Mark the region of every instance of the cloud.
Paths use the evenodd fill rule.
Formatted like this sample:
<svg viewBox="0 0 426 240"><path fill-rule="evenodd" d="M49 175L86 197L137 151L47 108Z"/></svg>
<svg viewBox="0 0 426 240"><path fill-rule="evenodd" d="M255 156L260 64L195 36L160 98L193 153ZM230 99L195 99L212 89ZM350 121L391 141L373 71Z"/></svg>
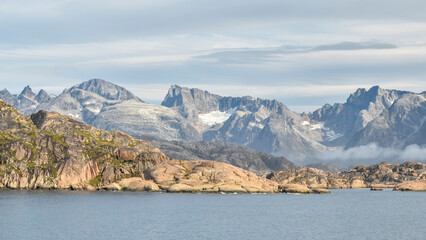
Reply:
<svg viewBox="0 0 426 240"><path fill-rule="evenodd" d="M293 33L314 33L313 35L330 30L321 28L324 22L364 21L364 26L373 21L384 24L390 21L421 22L425 21L426 17L423 10L426 4L423 0L412 0L408 3L397 0L381 0L377 1L357 0L328 0L316 1L306 0L292 1L272 0L266 1L252 0L218 1L196 0L139 1L123 0L118 3L112 0L98 1L50 1L46 0L36 1L0 1L0 30L2 34L2 41L11 44L38 44L95 42L154 36L165 36L198 32L211 32L228 34L262 32L267 35L285 32L286 24L307 25L311 28L306 27L290 29ZM355 31L378 33L364 28Z"/></svg>
<svg viewBox="0 0 426 240"><path fill-rule="evenodd" d="M206 55L198 56L198 58L215 60L215 62L227 64L251 64L249 63L255 64L267 62L280 61L280 56L309 53L321 51L350 51L372 49L393 49L398 48L392 44L371 41L369 42L342 42L334 44L311 47L283 46L274 48L252 49L245 49L222 51L214 52Z"/></svg>
<svg viewBox="0 0 426 240"><path fill-rule="evenodd" d="M358 165L362 164L367 165L371 165L376 164L381 162L400 163L411 161L416 161L426 163L426 147L422 147L417 145L410 145L403 149L391 148L386 148L380 147L373 143L373 144L366 145L352 148L345 150L340 150L325 152L311 161L314 162L318 161L326 163L336 164L346 168L352 165Z"/></svg>
<svg viewBox="0 0 426 240"><path fill-rule="evenodd" d="M355 42L342 42L340 43L327 45L323 45L319 46L313 48L312 51L316 51L333 50L337 51L352 50L373 49L391 49L396 48L396 46L388 43L368 42L363 42L359 43Z"/></svg>
<svg viewBox="0 0 426 240"><path fill-rule="evenodd" d="M426 62L426 16L423 10L426 4L423 0L413 0L408 3L396 0L380 1L354 0L292 1L274 0L266 1L246 0L225 1L189 0L140 1L124 0L119 2L111 0L99 1L73 1L31 0L15 1L0 1L0 30L2 34L0 41L0 85L9 89L20 89L27 84L45 86L67 86L96 77L120 84L164 84L166 90L170 84L215 86L224 95L241 95L248 94L264 98L277 98L292 106L306 106L343 101L348 91L334 86L356 85L360 87L375 85L392 85L411 90L417 83L417 89L425 90ZM340 94L319 88L315 94L315 88L321 85L328 85ZM161 97L143 92L145 96L161 102ZM290 92L282 89L295 90Z"/></svg>

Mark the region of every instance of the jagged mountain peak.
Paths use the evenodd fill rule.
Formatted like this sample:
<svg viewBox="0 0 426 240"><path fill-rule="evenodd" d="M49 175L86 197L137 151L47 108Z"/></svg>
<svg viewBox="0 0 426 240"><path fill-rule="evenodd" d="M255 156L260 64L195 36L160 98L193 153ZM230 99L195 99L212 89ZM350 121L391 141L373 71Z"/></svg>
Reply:
<svg viewBox="0 0 426 240"><path fill-rule="evenodd" d="M125 100L136 99L141 100L138 98L132 93L123 87L117 85L107 81L100 79L92 79L79 84L74 86L70 89L67 91L73 91L71 90L79 89L95 93L109 100Z"/></svg>
<svg viewBox="0 0 426 240"><path fill-rule="evenodd" d="M251 96L234 97L228 96L222 96L208 92L208 91L195 88L189 88L176 85L171 85L167 94L162 103L163 106L170 107L180 108L181 112L185 117L193 115L193 114L188 113L188 109L195 111L199 114L206 113L213 111L226 111L235 108L239 108L242 110L257 111L262 105L272 111L280 113L291 111L284 104L276 100L270 100L258 98L254 98Z"/></svg>
<svg viewBox="0 0 426 240"><path fill-rule="evenodd" d="M375 103L375 102L379 101L388 107L394 102L394 100L402 96L403 95L411 92L406 91L394 90L384 89L377 85L373 86L368 90L364 88L360 88L358 89L348 97L346 104L349 104L361 109L365 109L368 108L371 102Z"/></svg>
<svg viewBox="0 0 426 240"><path fill-rule="evenodd" d="M44 103L50 101L52 98L45 90L41 89L35 97L34 99L39 103Z"/></svg>
<svg viewBox="0 0 426 240"><path fill-rule="evenodd" d="M15 97L6 89L2 89L4 90L0 90L0 98L4 100L6 102L10 104L13 104L15 99Z"/></svg>
<svg viewBox="0 0 426 240"><path fill-rule="evenodd" d="M29 85L27 85L22 91L19 96L21 97L24 96L29 98L32 99L37 95L34 93Z"/></svg>

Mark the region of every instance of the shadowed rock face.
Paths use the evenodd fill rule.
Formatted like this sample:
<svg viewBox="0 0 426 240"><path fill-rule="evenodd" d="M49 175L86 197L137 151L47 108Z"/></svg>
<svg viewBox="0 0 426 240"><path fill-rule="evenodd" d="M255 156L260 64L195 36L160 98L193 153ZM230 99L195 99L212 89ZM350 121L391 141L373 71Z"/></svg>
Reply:
<svg viewBox="0 0 426 240"><path fill-rule="evenodd" d="M421 180L426 180L426 164L414 162L408 162L401 164L397 164L383 163L371 166L359 166L348 172L334 173L330 173L326 171L313 168L306 168L306 167L295 170L288 170L276 172L269 174L267 178L277 182L281 185L291 183L306 185L312 188L320 187L325 188L354 188L377 187L394 187L400 183Z"/></svg>
<svg viewBox="0 0 426 240"><path fill-rule="evenodd" d="M98 189L115 190L142 190L157 191L161 189L173 192L201 191L212 192L224 191L235 192L277 192L277 183L257 176L249 172L227 164L210 161L184 161L172 160L167 157L157 148L146 142L132 138L129 134L118 131L110 132L97 129L89 125L77 121L70 117L56 113L41 111L30 116L23 115L10 105L0 99L0 187L24 189L49 188L62 188L94 190Z"/></svg>
<svg viewBox="0 0 426 240"><path fill-rule="evenodd" d="M174 159L187 160L197 160L202 159L228 163L260 175L269 173L275 171L291 169L295 169L299 167L284 157L278 157L262 152L256 151L244 146L232 143L219 141L205 142L194 142L172 141L168 141L147 136L141 136L140 139L150 142L168 156Z"/></svg>

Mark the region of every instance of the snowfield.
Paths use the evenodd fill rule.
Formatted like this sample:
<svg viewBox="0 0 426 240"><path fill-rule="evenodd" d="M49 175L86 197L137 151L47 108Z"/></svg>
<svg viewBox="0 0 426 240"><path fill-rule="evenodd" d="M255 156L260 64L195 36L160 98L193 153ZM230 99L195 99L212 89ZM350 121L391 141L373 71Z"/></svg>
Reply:
<svg viewBox="0 0 426 240"><path fill-rule="evenodd" d="M200 114L198 115L201 121L205 124L209 126L214 126L214 125L222 123L229 119L229 118L236 110L236 108L233 108L223 112L219 111L213 111L209 113L204 114Z"/></svg>

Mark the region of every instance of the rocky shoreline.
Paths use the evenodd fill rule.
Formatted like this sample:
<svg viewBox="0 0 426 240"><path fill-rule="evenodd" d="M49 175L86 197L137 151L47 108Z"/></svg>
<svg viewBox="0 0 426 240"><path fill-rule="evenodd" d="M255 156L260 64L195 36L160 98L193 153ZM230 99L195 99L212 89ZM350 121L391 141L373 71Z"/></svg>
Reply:
<svg viewBox="0 0 426 240"><path fill-rule="evenodd" d="M426 164L415 162L406 162L401 164L395 163L393 164L384 162L370 166L358 166L348 172L332 173L322 170L304 167L296 170L287 170L274 172L266 176L267 178L277 182L281 185L286 184L298 184L312 189L317 188L333 189L352 188L369 188L373 189L384 188L392 188L399 191L405 190L408 191L426 191Z"/></svg>

